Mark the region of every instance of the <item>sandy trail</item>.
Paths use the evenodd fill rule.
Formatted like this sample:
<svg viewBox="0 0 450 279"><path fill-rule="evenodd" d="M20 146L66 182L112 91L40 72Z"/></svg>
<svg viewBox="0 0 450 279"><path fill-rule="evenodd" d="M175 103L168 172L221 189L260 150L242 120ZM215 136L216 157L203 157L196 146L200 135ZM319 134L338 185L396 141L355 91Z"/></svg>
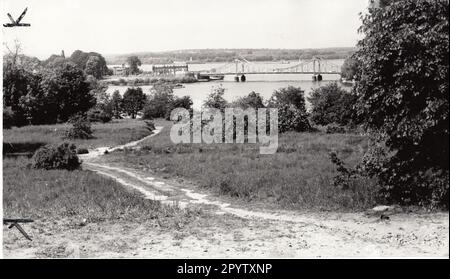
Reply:
<svg viewBox="0 0 450 279"><path fill-rule="evenodd" d="M102 159L102 154L126 147L131 148L159 133L163 127L157 127L153 134L140 140L112 148L99 148L82 156L84 168L93 171L117 181L126 187L138 191L146 198L160 201L161 203L178 206L182 208L198 207L214 217L200 218L189 224L180 225L179 229L157 229L154 224L120 221L97 224L93 223L82 227L75 227L69 231L53 233L50 239L43 237L30 244L14 231L4 231L5 234L15 234L9 238L11 247L22 244L21 249L4 249L4 257L83 257L194 258L250 258L359 257L449 257L449 213L419 214L411 214L388 211L383 213L389 215L389 220L381 220L379 212L344 213L326 212L297 212L277 210L257 210L242 205L232 204L219 197L196 191L187 185L151 176L143 171L109 163ZM32 235L42 234L42 228L47 225L36 223L29 228Z"/></svg>
<svg viewBox="0 0 450 279"><path fill-rule="evenodd" d="M380 220L380 214L354 213L304 213L288 211L258 211L231 204L216 197L203 193L197 192L178 183L171 183L155 177L149 176L141 171L120 166L113 166L101 160L97 160L105 150L84 158L86 168L116 180L124 185L135 189L142 193L145 198L157 200L165 204L174 205L184 208L191 206L200 206L209 212L219 215L227 214L246 219L259 229L252 232L245 228L237 227L244 238L259 239L252 248L245 252L241 256L262 257L269 255L269 250L282 243L282 238L265 248L267 252L254 248L263 245L272 239L273 231L280 231L287 235L304 235L304 231L312 231L310 236L302 239L310 249L314 242L320 248L295 251L285 253L281 251L274 253L278 257L326 256L398 256L415 257L419 256L448 257L449 240L448 227L449 229L448 213L418 215L414 214L392 213L389 220ZM164 127L158 127L153 134L143 139L107 150L112 151L126 147L131 148L159 133ZM191 249L196 245L198 239L187 246ZM170 252L174 248L169 245L163 249ZM228 253L220 253L216 256L223 256ZM233 247L233 243L229 243L225 246ZM184 256L176 253L170 256ZM261 237L268 237L264 241ZM226 238L218 241L224 242ZM204 255L202 251L198 256Z"/></svg>

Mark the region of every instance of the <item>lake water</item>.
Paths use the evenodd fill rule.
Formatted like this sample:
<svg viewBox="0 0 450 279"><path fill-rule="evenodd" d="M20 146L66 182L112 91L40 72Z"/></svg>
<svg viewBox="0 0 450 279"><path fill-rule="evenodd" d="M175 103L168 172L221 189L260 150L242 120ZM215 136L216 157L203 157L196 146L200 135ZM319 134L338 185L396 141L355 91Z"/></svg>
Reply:
<svg viewBox="0 0 450 279"><path fill-rule="evenodd" d="M184 88L178 88L174 89L174 94L179 97L189 95L193 101L193 105L195 109L200 109L204 101L214 87L221 86L225 87L225 99L230 102L234 101L237 98L247 95L253 91L260 93L262 97L266 100L270 98L274 91L280 88L291 86L301 87L307 97L311 90L330 82L338 81L340 76L336 74L324 74L322 82L312 82L312 75L304 74L251 74L246 76L246 82L234 82L234 75L227 75L223 81L200 82L189 84L184 84ZM226 63L208 63L204 64L195 64L189 65L189 69L193 71L204 70L222 66ZM290 63L275 63L271 62L259 63L262 67L286 67L298 62L292 62ZM107 92L111 94L117 89L122 95L129 86L109 86ZM152 86L148 85L146 86L140 86L145 93L149 93ZM151 65L142 65L141 69L146 70L151 69ZM334 64L342 65L343 60L333 60Z"/></svg>

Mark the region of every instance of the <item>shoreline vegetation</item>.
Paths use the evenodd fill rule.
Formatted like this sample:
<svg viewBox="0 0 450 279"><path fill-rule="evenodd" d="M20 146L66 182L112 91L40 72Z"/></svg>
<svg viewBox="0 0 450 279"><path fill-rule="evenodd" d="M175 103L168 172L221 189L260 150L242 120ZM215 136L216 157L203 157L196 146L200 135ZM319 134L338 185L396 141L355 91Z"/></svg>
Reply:
<svg viewBox="0 0 450 279"><path fill-rule="evenodd" d="M120 86L140 86L158 84L176 85L186 83L194 83L199 81L195 77L191 75L169 76L158 77L149 75L146 75L145 73L138 76L128 77L124 77L120 76L119 78L113 79L104 79L101 81L107 85Z"/></svg>

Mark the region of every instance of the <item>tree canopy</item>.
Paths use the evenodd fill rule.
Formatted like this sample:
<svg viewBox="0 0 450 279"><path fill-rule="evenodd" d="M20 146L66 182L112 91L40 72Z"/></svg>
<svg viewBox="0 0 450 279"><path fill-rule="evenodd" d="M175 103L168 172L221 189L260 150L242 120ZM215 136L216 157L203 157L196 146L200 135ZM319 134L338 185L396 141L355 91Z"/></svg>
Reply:
<svg viewBox="0 0 450 279"><path fill-rule="evenodd" d="M133 74L138 74L140 72L139 67L140 66L142 65L141 60L136 56L131 56L127 58L127 64L129 65L130 69L130 73Z"/></svg>
<svg viewBox="0 0 450 279"><path fill-rule="evenodd" d="M390 3L377 9L370 9L369 14L363 17L363 24L360 30L366 35L358 44L358 49L354 56L360 66L357 75L358 112L369 131L374 131L384 142L388 150L384 159L370 162L373 173L378 176L385 192L385 197L392 201L404 203L427 204L448 204L449 144L448 96L449 44L449 26L448 22L449 2L440 0L403 0Z"/></svg>
<svg viewBox="0 0 450 279"><path fill-rule="evenodd" d="M146 100L146 95L143 93L142 88L138 87L136 88L128 88L125 92L123 96L122 103L122 107L124 111L130 115L132 119L136 118L138 112L142 110L145 104Z"/></svg>

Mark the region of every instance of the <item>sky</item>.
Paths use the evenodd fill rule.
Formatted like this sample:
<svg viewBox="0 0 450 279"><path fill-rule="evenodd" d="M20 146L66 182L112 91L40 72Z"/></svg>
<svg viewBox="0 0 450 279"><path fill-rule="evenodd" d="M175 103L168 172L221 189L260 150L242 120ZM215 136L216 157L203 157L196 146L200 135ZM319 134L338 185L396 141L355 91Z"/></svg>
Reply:
<svg viewBox="0 0 450 279"><path fill-rule="evenodd" d="M21 23L30 23L31 27L2 28L2 42L11 45L16 38L22 45L23 53L45 59L52 54L60 54L63 49L68 56L75 50L94 51L104 54L122 54L136 52L215 48L283 48L292 49L338 47L350 47L355 45L360 36L356 31L361 24L359 14L367 9L368 0L1 0L2 23L10 22L6 14L8 12L16 19L26 6L29 10Z"/></svg>

